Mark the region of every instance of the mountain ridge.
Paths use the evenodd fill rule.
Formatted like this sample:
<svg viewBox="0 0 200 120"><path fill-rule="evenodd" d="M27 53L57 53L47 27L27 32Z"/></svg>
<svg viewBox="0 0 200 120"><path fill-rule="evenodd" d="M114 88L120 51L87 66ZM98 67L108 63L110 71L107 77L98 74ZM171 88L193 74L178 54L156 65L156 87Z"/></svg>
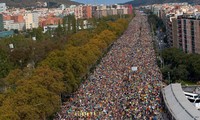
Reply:
<svg viewBox="0 0 200 120"><path fill-rule="evenodd" d="M132 4L134 6L148 5L155 4L172 3L176 3L187 2L190 4L200 4L200 0L132 0L134 1L130 1L123 4Z"/></svg>
<svg viewBox="0 0 200 120"><path fill-rule="evenodd" d="M7 6L12 7L33 7L37 6L38 1L39 2L42 3L46 2L49 3L50 6L48 7L54 7L59 5L60 4L64 4L68 6L71 5L77 5L82 4L74 1L68 0L1 0L0 2L2 3L6 3Z"/></svg>

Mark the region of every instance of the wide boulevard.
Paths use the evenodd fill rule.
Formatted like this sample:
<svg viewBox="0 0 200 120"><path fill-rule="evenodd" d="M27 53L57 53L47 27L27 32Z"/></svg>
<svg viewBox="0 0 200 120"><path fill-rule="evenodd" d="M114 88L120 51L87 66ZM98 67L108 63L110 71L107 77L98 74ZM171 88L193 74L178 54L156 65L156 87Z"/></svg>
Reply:
<svg viewBox="0 0 200 120"><path fill-rule="evenodd" d="M149 25L147 21L147 17L142 15L137 10L136 15L130 23L129 26L122 36L114 43L111 49L96 68L93 73L91 73L89 78L83 83L70 99L70 101L66 103L62 106L62 110L59 114L59 119L64 120L88 119L101 120L124 120L129 119L144 120L159 119L158 115L162 107L161 103L160 94L162 76L156 62L156 57L155 52L153 48L153 40L150 31Z"/></svg>

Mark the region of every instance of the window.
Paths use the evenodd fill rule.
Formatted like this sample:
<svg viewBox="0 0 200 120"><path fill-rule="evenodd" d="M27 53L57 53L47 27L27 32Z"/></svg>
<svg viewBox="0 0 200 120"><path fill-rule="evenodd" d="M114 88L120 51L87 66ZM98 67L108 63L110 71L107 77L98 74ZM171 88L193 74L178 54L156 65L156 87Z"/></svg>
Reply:
<svg viewBox="0 0 200 120"><path fill-rule="evenodd" d="M200 103L200 99L198 100L196 100L195 103Z"/></svg>
<svg viewBox="0 0 200 120"><path fill-rule="evenodd" d="M195 100L191 99L188 99L189 101L193 103Z"/></svg>
<svg viewBox="0 0 200 120"><path fill-rule="evenodd" d="M192 43L192 53L195 53L195 43L194 30L194 23L192 27L191 25L191 31ZM198 97L198 96L197 95L197 97Z"/></svg>
<svg viewBox="0 0 200 120"><path fill-rule="evenodd" d="M192 97L193 99L193 96L191 95L185 94L186 97Z"/></svg>

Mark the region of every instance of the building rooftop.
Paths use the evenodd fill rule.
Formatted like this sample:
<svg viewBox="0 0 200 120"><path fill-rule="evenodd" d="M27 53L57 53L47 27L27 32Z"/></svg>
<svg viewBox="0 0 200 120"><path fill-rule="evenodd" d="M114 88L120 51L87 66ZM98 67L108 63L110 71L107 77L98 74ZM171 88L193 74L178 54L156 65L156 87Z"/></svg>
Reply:
<svg viewBox="0 0 200 120"><path fill-rule="evenodd" d="M1 32L0 33L0 38L8 37L13 35L15 33L12 31L3 31Z"/></svg>
<svg viewBox="0 0 200 120"><path fill-rule="evenodd" d="M181 84L171 84L162 89L162 92L165 104L166 104L170 112L176 120L200 120L200 111L197 110L187 99L184 94L182 89Z"/></svg>

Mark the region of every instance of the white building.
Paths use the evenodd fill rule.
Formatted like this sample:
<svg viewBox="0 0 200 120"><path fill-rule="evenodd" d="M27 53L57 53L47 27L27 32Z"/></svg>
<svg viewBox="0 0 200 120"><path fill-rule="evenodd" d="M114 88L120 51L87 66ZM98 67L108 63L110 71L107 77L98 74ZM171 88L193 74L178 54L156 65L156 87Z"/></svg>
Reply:
<svg viewBox="0 0 200 120"><path fill-rule="evenodd" d="M83 18L83 7L84 6L80 5L76 7L74 13L76 19L80 19Z"/></svg>
<svg viewBox="0 0 200 120"><path fill-rule="evenodd" d="M27 29L38 28L39 24L39 14L35 12L34 13L28 12L26 13L25 14L25 28Z"/></svg>
<svg viewBox="0 0 200 120"><path fill-rule="evenodd" d="M4 3L0 3L0 13L3 12L5 12L7 7L6 8L6 4Z"/></svg>
<svg viewBox="0 0 200 120"><path fill-rule="evenodd" d="M43 29L43 33L46 33L49 29L51 31L56 29L57 27L58 29L58 25L46 25L48 26L44 26Z"/></svg>
<svg viewBox="0 0 200 120"><path fill-rule="evenodd" d="M38 28L39 26L39 14L35 12L36 13L32 13L33 18L32 16L33 20L33 26L34 24L33 28Z"/></svg>
<svg viewBox="0 0 200 120"><path fill-rule="evenodd" d="M17 30L21 31L24 30L25 26L25 23L24 22L20 23L15 23L14 20L5 20L4 23L4 29L9 30L7 31L12 30Z"/></svg>
<svg viewBox="0 0 200 120"><path fill-rule="evenodd" d="M5 20L3 21L4 25L4 29L9 30L10 30L10 24L14 23L14 20Z"/></svg>

